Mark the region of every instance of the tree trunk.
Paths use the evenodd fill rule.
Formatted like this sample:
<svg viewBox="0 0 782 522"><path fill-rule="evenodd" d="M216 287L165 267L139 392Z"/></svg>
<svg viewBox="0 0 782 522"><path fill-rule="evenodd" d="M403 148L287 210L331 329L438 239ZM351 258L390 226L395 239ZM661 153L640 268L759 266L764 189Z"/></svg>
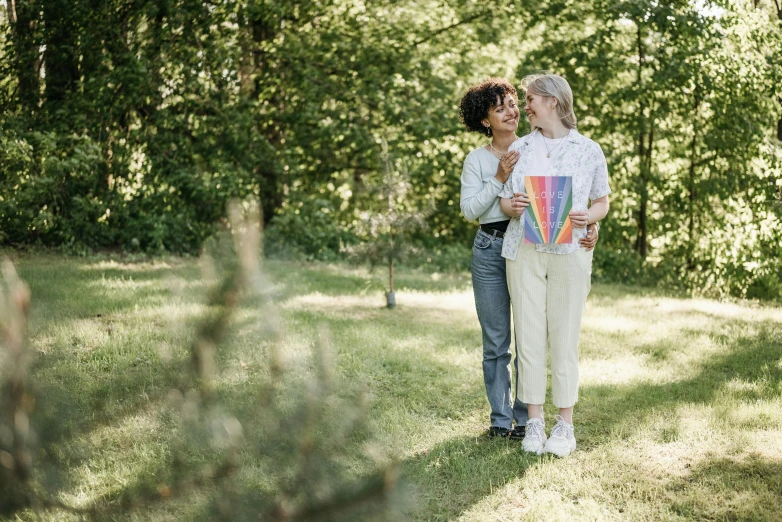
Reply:
<svg viewBox="0 0 782 522"><path fill-rule="evenodd" d="M393 257L389 257L389 286L390 292L394 293L394 266Z"/></svg>
<svg viewBox="0 0 782 522"><path fill-rule="evenodd" d="M782 141L782 117L781 117L778 122L777 135L779 141ZM780 103L781 106L782 104L782 96L778 96L778 99Z"/></svg>
<svg viewBox="0 0 782 522"><path fill-rule="evenodd" d="M394 283L393 276L394 263L393 256L389 256L389 285L390 291L386 293L387 304L387 308L391 309L395 308L396 303L395 298Z"/></svg>
<svg viewBox="0 0 782 522"><path fill-rule="evenodd" d="M71 12L74 6L60 0L46 0L43 5L45 40L46 45L45 58L46 77L45 86L45 96L47 103L58 105L65 100L68 95L76 90L79 79L78 54L77 42L78 28Z"/></svg>
<svg viewBox="0 0 782 522"><path fill-rule="evenodd" d="M696 151L698 132L698 112L701 100L697 87L694 94L693 133L690 148L690 160L688 182L688 234L687 257L687 265L690 270L694 269L695 265L694 259L695 241L696 193L696 182L695 175L697 155Z"/></svg>
<svg viewBox="0 0 782 522"><path fill-rule="evenodd" d="M780 4L779 0L774 0L777 12L778 19L782 22L782 7ZM778 122L777 136L779 141L782 141L782 118L781 116ZM781 104L782 102L782 97L778 97Z"/></svg>
<svg viewBox="0 0 782 522"><path fill-rule="evenodd" d="M642 71L645 61L645 57L642 39L642 28L640 22L636 21L637 29L637 47L638 55L637 86L639 98L638 131L638 149L639 169L638 192L639 196L638 227L635 250L645 259L647 251L647 217L648 195L648 173L646 167L647 150L645 146L646 132L646 124L645 117L646 105L644 100Z"/></svg>
<svg viewBox="0 0 782 522"><path fill-rule="evenodd" d="M263 7L259 7L259 12L254 13L249 20L249 28L252 44L248 50L250 55L246 58L247 62L252 64L253 88L250 97L251 104L257 104L262 94L265 80L272 71L268 59L267 53L263 51L263 43L273 40L276 36L277 29L264 14ZM282 205L284 196L282 188L283 184L287 184L287 174L280 172L274 163L260 166L257 171L259 187L259 196L263 210L263 220L265 224L271 220L278 208ZM271 145L278 150L282 145L282 134L272 128L263 129L263 134ZM282 111L284 101L278 91L268 103Z"/></svg>
<svg viewBox="0 0 782 522"><path fill-rule="evenodd" d="M18 83L18 98L25 112L30 113L35 112L39 106L40 96L40 63L39 42L36 35L39 7L36 0L6 0L8 15L11 27L12 48L14 53L12 60Z"/></svg>

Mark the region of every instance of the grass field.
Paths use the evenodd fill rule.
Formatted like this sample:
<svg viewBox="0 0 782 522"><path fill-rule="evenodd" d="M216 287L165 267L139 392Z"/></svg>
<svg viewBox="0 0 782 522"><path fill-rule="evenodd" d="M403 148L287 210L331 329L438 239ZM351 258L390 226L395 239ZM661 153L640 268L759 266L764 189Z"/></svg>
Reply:
<svg viewBox="0 0 782 522"><path fill-rule="evenodd" d="M369 439L343 444L335 464L343 477L360 478L377 465L398 461L408 501L391 518L430 520L780 520L782 512L782 308L670 296L655 290L593 284L582 331L580 400L574 416L579 450L567 460L522 454L519 443L485 439L488 411L482 383L480 335L468 274L440 275L402 270L398 275L397 309L385 310L380 275L346 267L267 262L264 267L274 286L274 299L283 323L281 348L291 372L306 381L315 369L312 352L327 325L342 399L363 387L369 392ZM37 356L34 371L43 411L64 411L62 431L51 439L51 460L64 470L57 482L46 487L65 504L83 508L119 502L139 484L162 485L172 465L171 448L174 429L163 412L177 374L164 361L183 357L203 308L205 286L197 260L172 259L134 263L35 256L15 259L20 275L31 286L33 301L29 341ZM229 349L220 356L220 393L234 409L252 409L255 386L268 371L268 340L258 334L259 310L245 303L233 319ZM117 518L141 520L209 519L210 494L195 492L141 509L128 508ZM268 479L272 463L249 458L236 480L274 495L275 482ZM333 425L334 404L328 403L315 430ZM79 519L57 510L44 513L43 519ZM245 433L249 444L263 444L263 435ZM554 418L554 408L546 406L547 419ZM21 519L36 519L33 513L21 513Z"/></svg>

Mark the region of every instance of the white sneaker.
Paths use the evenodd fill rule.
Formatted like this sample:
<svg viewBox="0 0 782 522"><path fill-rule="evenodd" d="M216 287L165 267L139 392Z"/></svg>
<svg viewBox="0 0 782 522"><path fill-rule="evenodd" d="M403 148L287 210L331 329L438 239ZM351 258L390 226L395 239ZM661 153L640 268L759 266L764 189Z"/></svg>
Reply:
<svg viewBox="0 0 782 522"><path fill-rule="evenodd" d="M556 418L558 422L552 430L550 438L546 441L544 449L545 453L551 453L560 457L565 457L570 455L576 448L576 440L574 436L574 426L566 422L561 416L557 415Z"/></svg>
<svg viewBox="0 0 782 522"><path fill-rule="evenodd" d="M541 419L531 418L527 422L525 436L522 442L523 451L535 453L540 456L543 452L546 441L545 427L544 423Z"/></svg>

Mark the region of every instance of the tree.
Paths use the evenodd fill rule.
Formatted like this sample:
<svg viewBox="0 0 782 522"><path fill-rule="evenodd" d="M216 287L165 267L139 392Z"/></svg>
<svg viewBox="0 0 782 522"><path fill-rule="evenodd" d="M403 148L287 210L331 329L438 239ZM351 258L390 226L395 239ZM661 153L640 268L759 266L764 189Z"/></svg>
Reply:
<svg viewBox="0 0 782 522"><path fill-rule="evenodd" d="M376 183L368 184L368 190L377 194L374 204L369 206L362 211L360 232L363 241L357 246L351 249L354 256L369 263L373 267L379 264L385 264L388 269L388 290L386 294L387 307L392 310L396 305L394 279L394 266L415 250L415 236L426 228L427 210L422 208L410 197L411 185L404 161L392 162L387 141L383 138L380 143L382 152L381 156L383 177Z"/></svg>

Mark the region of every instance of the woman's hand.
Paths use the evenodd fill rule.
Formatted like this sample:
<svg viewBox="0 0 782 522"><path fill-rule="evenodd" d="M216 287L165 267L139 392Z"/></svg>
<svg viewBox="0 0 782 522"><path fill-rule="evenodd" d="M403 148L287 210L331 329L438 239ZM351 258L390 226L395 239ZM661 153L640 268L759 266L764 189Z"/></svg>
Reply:
<svg viewBox="0 0 782 522"><path fill-rule="evenodd" d="M573 228L585 228L589 223L589 218L588 211L578 211L572 210L569 214Z"/></svg>
<svg viewBox="0 0 782 522"><path fill-rule="evenodd" d="M518 217L522 215L530 203L530 200L527 194L522 192L513 194L515 195L511 200L511 208L513 212L514 217Z"/></svg>
<svg viewBox="0 0 782 522"><path fill-rule="evenodd" d="M501 198L501 208L505 214L511 217L520 217L524 212L530 201L526 193L515 193L512 199L505 198Z"/></svg>
<svg viewBox="0 0 782 522"><path fill-rule="evenodd" d="M506 183L518 160L519 156L519 151L510 151L501 157L495 177L500 183Z"/></svg>
<svg viewBox="0 0 782 522"><path fill-rule="evenodd" d="M588 251L593 250L598 240L599 233L598 228L595 224L591 224L587 226L587 236L579 240L579 244L583 247Z"/></svg>

